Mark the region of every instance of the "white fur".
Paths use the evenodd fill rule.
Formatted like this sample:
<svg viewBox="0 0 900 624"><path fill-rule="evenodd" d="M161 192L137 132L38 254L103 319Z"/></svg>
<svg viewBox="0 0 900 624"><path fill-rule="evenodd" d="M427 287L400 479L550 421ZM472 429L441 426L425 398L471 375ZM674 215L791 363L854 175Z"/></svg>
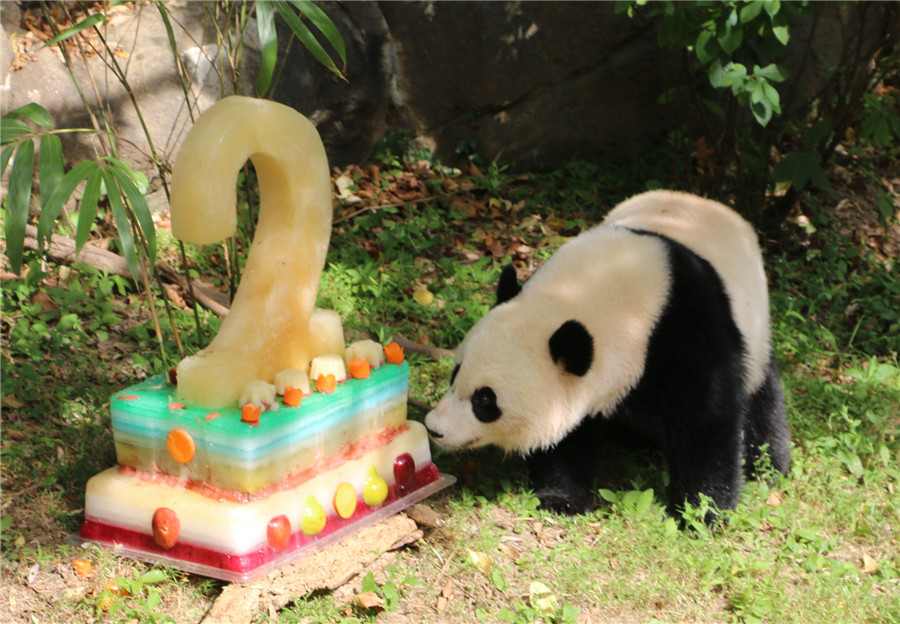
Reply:
<svg viewBox="0 0 900 624"><path fill-rule="evenodd" d="M710 263L720 275L730 302L735 322L744 339L745 347L745 388L750 394L763 384L767 364L771 354L771 344L767 281L755 231L738 213L719 203L689 194L670 191L657 191L642 194L625 201L612 210L603 221L603 225L616 225L659 233L679 242Z"/></svg>
<svg viewBox="0 0 900 624"><path fill-rule="evenodd" d="M522 453L553 446L588 414L610 414L642 377L649 338L667 300L670 287L670 270L666 247L658 238L636 234L628 228L658 232L677 240L717 267L735 307L736 322L748 345L748 389L760 385L768 353L768 301L760 253L751 227L733 212L717 203L689 195L669 192L649 192L630 199L615 208L601 225L590 229L561 247L525 284L520 294L490 311L472 329L456 351L456 362L463 363L447 396L426 416L426 426L439 435L436 443L451 450L491 444ZM572 319L582 322L593 337L594 361L582 378L565 372L550 359L548 340L562 323ZM502 415L496 423L481 423L473 414L470 398L475 390L485 386L494 388Z"/></svg>

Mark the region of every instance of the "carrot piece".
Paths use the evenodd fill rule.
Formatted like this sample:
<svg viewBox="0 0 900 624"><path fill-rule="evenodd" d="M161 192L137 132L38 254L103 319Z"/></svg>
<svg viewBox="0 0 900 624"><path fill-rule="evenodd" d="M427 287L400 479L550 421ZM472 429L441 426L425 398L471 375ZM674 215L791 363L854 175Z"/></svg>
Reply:
<svg viewBox="0 0 900 624"><path fill-rule="evenodd" d="M287 386L283 396L283 405L290 407L295 407L300 406L302 397L302 391L299 389L292 386Z"/></svg>
<svg viewBox="0 0 900 624"><path fill-rule="evenodd" d="M169 454L175 461L181 464L185 464L189 462L194 458L196 450L196 445L190 433L183 429L178 428L170 431L166 439L166 446Z"/></svg>
<svg viewBox="0 0 900 624"><path fill-rule="evenodd" d="M101 593L98 597L98 605L104 612L108 612L109 610L116 601L116 596L126 597L129 593L129 592L119 585L114 582L110 582L103 588L103 592L109 592L107 593Z"/></svg>
<svg viewBox="0 0 900 624"><path fill-rule="evenodd" d="M384 347L385 357L387 362L398 365L403 363L404 359L404 351L402 347L394 341Z"/></svg>
<svg viewBox="0 0 900 624"><path fill-rule="evenodd" d="M335 391L337 384L335 376L331 373L326 375L319 375L316 381L316 390L320 392L329 394Z"/></svg>
<svg viewBox="0 0 900 624"><path fill-rule="evenodd" d="M241 417L241 421L248 424L255 425L259 422L262 410L261 406L257 406L251 403L247 403L242 406Z"/></svg>
<svg viewBox="0 0 900 624"><path fill-rule="evenodd" d="M75 559L72 563L78 576L85 577L91 576L93 571L92 564L90 561L83 559Z"/></svg>
<svg viewBox="0 0 900 624"><path fill-rule="evenodd" d="M370 377L370 364L368 360L360 358L353 358L348 364L349 374L355 379L366 379Z"/></svg>

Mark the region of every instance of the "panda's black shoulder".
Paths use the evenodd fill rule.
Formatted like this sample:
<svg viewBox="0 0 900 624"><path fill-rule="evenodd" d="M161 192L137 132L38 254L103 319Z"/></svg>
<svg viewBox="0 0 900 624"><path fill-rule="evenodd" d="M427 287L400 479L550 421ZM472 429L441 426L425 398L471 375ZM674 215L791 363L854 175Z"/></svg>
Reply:
<svg viewBox="0 0 900 624"><path fill-rule="evenodd" d="M723 279L711 263L683 244L665 235L647 231L635 230L637 234L655 237L663 244L667 254L670 285L663 314L657 324L657 332L673 332L679 335L678 343L699 346L718 341L720 347L733 351L742 349L742 341Z"/></svg>
<svg viewBox="0 0 900 624"><path fill-rule="evenodd" d="M662 243L667 253L669 274L673 284L673 291L670 296L675 296L675 288L682 288L686 287L690 290L717 292L724 296L726 291L721 276L711 263L685 245L666 235L650 231L638 229L630 229L633 233L643 236L654 237Z"/></svg>

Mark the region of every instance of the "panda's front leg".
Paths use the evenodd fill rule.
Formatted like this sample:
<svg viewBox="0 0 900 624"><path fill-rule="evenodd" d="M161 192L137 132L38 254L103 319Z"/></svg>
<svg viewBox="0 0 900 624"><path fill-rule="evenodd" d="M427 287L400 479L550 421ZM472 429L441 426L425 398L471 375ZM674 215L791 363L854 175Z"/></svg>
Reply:
<svg viewBox="0 0 900 624"><path fill-rule="evenodd" d="M594 505L593 485L595 476L596 458L596 438L588 431L593 425L594 418L585 418L580 425L555 446L545 450L536 450L526 457L532 484L536 495L540 500L541 508L557 513L569 515L582 514L592 512Z"/></svg>

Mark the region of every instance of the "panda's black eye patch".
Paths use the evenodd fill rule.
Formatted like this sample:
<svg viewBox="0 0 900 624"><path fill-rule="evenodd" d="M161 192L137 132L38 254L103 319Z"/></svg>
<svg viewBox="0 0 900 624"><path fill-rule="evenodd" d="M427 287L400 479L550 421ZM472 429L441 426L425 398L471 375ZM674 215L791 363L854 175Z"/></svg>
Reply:
<svg viewBox="0 0 900 624"><path fill-rule="evenodd" d="M500 418L502 412L497 404L496 393L489 387L481 387L474 392L471 398L473 413L479 421L486 423L493 422Z"/></svg>
<svg viewBox="0 0 900 624"><path fill-rule="evenodd" d="M451 374L450 383L451 387L452 386L459 371L461 364L457 363L459 364L456 364Z"/></svg>

